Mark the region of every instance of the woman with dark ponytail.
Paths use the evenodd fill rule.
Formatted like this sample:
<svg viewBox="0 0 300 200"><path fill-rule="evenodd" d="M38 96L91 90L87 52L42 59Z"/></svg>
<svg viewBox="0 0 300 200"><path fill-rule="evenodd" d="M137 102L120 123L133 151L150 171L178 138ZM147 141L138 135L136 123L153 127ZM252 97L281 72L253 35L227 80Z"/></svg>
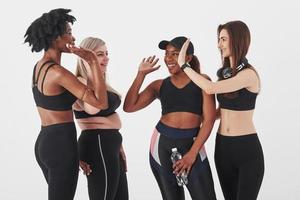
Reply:
<svg viewBox="0 0 300 200"><path fill-rule="evenodd" d="M82 48L77 48L74 44L75 38L73 37L70 24L76 20L74 16L67 14L72 10L63 8L53 10L44 14L33 22L28 28L25 35L25 40L32 48L32 52L39 52L44 50L43 56L36 64L33 70L32 86L32 90L34 98L41 121L41 129L35 145L35 156L48 184L48 200L72 200L75 193L77 183L79 166L76 131L73 119L72 104L79 99L99 109L107 109L107 100L106 85L102 75L97 57L93 51ZM89 88L78 80L73 74L61 65L61 59L62 53L73 53L85 60L90 66L93 76L93 88Z"/></svg>
<svg viewBox="0 0 300 200"><path fill-rule="evenodd" d="M204 145L210 134L214 124L216 113L214 95L208 95L195 85L181 69L177 62L180 49L187 38L185 37L177 37L169 41L164 40L159 43L159 48L165 51L164 61L169 71L170 76L164 79L157 80L148 85L144 91L139 92L146 75L158 69L156 65L158 61L154 56L147 59L143 59L139 67L138 73L125 98L124 107L124 112L135 112L147 106L156 99L160 100L162 108L162 114L153 132L150 148L150 165L159 187L164 200L185 200L184 189L177 183L171 159L172 149L175 148L183 155L181 161L185 167L185 172L181 171L176 175L188 174L188 183L186 185L192 199L197 200L216 200L211 171ZM198 60L194 53L194 48L191 42L188 48L188 55L185 56L185 60L191 63L191 67L200 74L200 65Z"/></svg>
<svg viewBox="0 0 300 200"><path fill-rule="evenodd" d="M250 43L250 32L246 24L240 21L231 21L218 27L218 44L223 60L223 66L218 71L219 81L213 82L207 79L193 70L185 60L187 50L189 44L189 40L186 41L180 52L178 62L190 79L208 94L217 94L220 110L220 123L216 139L215 150L215 163L223 193L226 200L254 200L257 198L264 174L264 158L262 149L253 121L256 98L260 90L260 80L257 72L248 62L246 57ZM182 169L187 168L179 161L175 167Z"/></svg>

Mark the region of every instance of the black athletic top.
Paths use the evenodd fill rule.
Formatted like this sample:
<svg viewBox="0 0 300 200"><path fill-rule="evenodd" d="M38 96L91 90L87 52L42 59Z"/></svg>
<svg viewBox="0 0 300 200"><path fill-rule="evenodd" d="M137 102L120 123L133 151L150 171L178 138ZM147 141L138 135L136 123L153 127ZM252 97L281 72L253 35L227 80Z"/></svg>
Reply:
<svg viewBox="0 0 300 200"><path fill-rule="evenodd" d="M78 111L74 110L75 118L77 119L93 117L99 116L102 117L106 117L114 113L115 113L115 111L120 105L121 101L118 95L110 91L107 91L108 102L109 106L108 108L104 110L100 110L98 113L94 114L89 114L84 111Z"/></svg>
<svg viewBox="0 0 300 200"><path fill-rule="evenodd" d="M159 98L161 103L162 111L162 115L173 112L190 112L201 116L203 111L202 110L203 99L202 92L201 88L200 88L191 81L185 86L182 88L177 88L171 81L170 77L169 77L165 79L164 79L160 88L159 93Z"/></svg>
<svg viewBox="0 0 300 200"><path fill-rule="evenodd" d="M255 108L257 93L250 92L250 91L245 88L243 88L235 92L237 92L237 93L233 98L224 96L224 94L217 94L217 99L221 108L232 110L240 111L251 110Z"/></svg>
<svg viewBox="0 0 300 200"><path fill-rule="evenodd" d="M56 64L52 61L46 61L46 62L42 64L38 73L37 78L35 78L35 74L37 63L35 66L33 72L33 85L32 90L35 102L37 106L50 110L59 111L67 111L72 109L72 106L74 102L75 102L77 98L67 90L66 90L62 93L57 95L53 95L49 96L50 95L44 95L43 90L43 86L45 78L46 75L49 69ZM44 76L42 80L41 89L41 91L39 91L38 86L38 81L40 74L42 68L49 63L51 63L46 70Z"/></svg>

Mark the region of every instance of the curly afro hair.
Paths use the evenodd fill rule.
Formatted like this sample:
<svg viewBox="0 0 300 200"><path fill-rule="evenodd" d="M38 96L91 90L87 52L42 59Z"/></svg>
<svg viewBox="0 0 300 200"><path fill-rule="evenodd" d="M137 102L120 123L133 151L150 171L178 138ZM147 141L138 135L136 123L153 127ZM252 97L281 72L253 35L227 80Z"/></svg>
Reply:
<svg viewBox="0 0 300 200"><path fill-rule="evenodd" d="M67 14L72 10L70 9L66 9L60 8L58 9L54 9L44 14L33 22L31 24L28 28L24 36L25 39L24 43L28 42L30 47L31 46L32 46L31 51L34 52L39 52L44 49L46 52L51 46L53 41L66 32L66 23L69 22L73 24L73 22L77 20L74 16Z"/></svg>

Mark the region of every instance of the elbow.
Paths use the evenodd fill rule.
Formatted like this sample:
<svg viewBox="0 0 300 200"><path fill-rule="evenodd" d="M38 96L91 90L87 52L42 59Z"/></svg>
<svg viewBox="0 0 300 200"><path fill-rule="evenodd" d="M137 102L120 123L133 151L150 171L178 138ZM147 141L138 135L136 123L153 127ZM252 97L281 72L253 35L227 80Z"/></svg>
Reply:
<svg viewBox="0 0 300 200"><path fill-rule="evenodd" d="M98 109L103 110L108 109L109 106L107 102L103 102L102 101L100 102L96 102L98 103L94 106Z"/></svg>
<svg viewBox="0 0 300 200"><path fill-rule="evenodd" d="M215 122L217 118L217 117L216 113L211 113L211 116L207 117L209 118L204 118L203 123L201 124L208 126L212 126L213 127Z"/></svg>
<svg viewBox="0 0 300 200"><path fill-rule="evenodd" d="M204 120L202 123L201 127L204 128L204 127L210 130L213 128L215 121L215 119L207 119L209 120Z"/></svg>

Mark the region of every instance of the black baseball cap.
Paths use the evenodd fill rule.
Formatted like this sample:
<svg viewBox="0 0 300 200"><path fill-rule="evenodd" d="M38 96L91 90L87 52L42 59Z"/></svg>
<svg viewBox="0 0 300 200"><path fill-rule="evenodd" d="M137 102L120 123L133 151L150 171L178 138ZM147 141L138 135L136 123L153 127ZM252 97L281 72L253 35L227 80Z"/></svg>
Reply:
<svg viewBox="0 0 300 200"><path fill-rule="evenodd" d="M187 39L187 38L183 36L180 36L175 38L170 41L164 40L160 42L158 46L159 46L160 49L165 50L168 44L170 44L176 48L180 50L184 43ZM193 55L194 53L194 47L192 43L193 42L190 42L187 50L187 54L189 55Z"/></svg>

